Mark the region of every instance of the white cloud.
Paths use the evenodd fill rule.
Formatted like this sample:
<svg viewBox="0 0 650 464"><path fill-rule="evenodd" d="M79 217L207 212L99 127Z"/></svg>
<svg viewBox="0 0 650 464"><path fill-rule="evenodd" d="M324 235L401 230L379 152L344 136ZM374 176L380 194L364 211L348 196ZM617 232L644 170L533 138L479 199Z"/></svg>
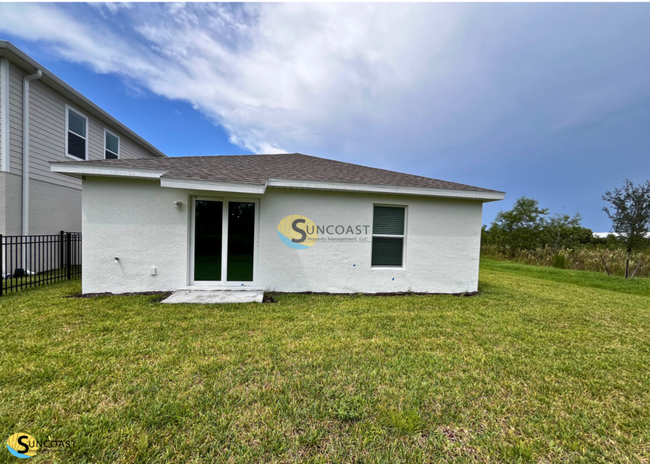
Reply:
<svg viewBox="0 0 650 464"><path fill-rule="evenodd" d="M423 6L393 5L389 7L373 5L246 5L236 7L213 4L181 4L139 5L128 9L128 35L115 31L110 16L101 21L80 17L89 13L79 9L72 11L46 4L16 5L3 4L0 29L22 38L48 41L52 49L64 59L88 64L99 72L121 74L162 96L184 100L228 129L233 142L256 152L309 151L356 145L353 126L391 125L397 113L403 113L400 101L414 85L421 85L432 59L444 46L449 37L452 10L431 16ZM113 14L119 13L117 7L107 4L96 8L106 8ZM422 50L414 49L414 44L421 44Z"/></svg>
<svg viewBox="0 0 650 464"><path fill-rule="evenodd" d="M621 72L608 76L593 68L590 80L580 66L586 58L580 54L618 54L615 48L603 50L601 45L615 39L618 29L600 29L597 37L587 33L610 15L605 9L543 9L526 5L493 6L400 4L187 4L108 4L91 8L79 5L21 4L0 4L0 30L27 40L44 41L60 58L89 65L98 72L119 74L159 95L188 102L228 131L233 142L254 152L298 151L344 158L352 154L359 163L373 157L376 164L394 165L388 154L410 159L416 167L420 157L433 154L437 164L458 163L454 155L462 152L469 162L491 153L491 157L521 149L552 132L578 125L607 111L612 100L620 105L635 97L647 80L624 76L632 61L621 60ZM619 91L600 93L601 88L611 89L614 81Z"/></svg>

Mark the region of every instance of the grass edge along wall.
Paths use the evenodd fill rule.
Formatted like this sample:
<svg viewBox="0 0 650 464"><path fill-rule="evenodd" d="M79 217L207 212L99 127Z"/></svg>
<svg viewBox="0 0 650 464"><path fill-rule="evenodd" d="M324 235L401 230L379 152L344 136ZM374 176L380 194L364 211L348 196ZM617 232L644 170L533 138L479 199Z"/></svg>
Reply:
<svg viewBox="0 0 650 464"><path fill-rule="evenodd" d="M456 293L477 290L482 212L482 201L411 196L269 188L263 194L252 195L165 188L155 181L131 180L89 176L83 183L83 293L112 292L173 291L191 284L192 200L195 196L259 201L254 280L246 285L273 291L299 292L306 291L341 293L370 293L408 291L438 293ZM371 267L373 208L375 204L405 206L408 210L404 241L405 251L403 267ZM369 226L368 233L349 241L337 241L336 234L321 236L314 245L304 250L288 247L277 235L278 223L288 215L304 215L316 225Z"/></svg>

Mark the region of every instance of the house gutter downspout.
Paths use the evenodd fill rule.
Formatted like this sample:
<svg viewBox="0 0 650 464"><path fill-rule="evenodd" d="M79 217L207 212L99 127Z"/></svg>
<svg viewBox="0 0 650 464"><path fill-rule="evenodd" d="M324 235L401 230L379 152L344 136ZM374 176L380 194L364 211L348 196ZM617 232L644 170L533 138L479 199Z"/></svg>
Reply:
<svg viewBox="0 0 650 464"><path fill-rule="evenodd" d="M0 154L2 171L6 172L10 172L9 139L9 113L8 109L9 105L9 63L6 57L0 57L0 117L1 127L0 131L1 143L1 152Z"/></svg>
<svg viewBox="0 0 650 464"><path fill-rule="evenodd" d="M29 235L29 144L30 139L29 126L29 107L30 99L29 95L30 81L42 78L42 71L38 68L35 73L24 77L23 82L23 158L22 181L22 236Z"/></svg>

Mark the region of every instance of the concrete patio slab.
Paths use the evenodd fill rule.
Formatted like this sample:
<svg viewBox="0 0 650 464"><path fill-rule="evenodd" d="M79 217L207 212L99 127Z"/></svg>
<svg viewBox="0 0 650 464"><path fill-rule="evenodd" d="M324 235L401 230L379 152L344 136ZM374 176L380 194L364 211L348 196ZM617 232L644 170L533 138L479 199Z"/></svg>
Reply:
<svg viewBox="0 0 650 464"><path fill-rule="evenodd" d="M182 289L175 292L161 303L183 303L206 304L231 303L248 303L253 302L262 303L264 292L261 290L241 290L219 289Z"/></svg>

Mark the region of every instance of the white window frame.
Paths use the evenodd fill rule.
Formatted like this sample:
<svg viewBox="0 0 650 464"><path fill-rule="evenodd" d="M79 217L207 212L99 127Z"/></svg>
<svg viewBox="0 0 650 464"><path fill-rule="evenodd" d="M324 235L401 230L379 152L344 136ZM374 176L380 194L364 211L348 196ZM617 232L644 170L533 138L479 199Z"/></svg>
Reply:
<svg viewBox="0 0 650 464"><path fill-rule="evenodd" d="M370 258L371 264L371 269L389 269L393 270L397 269L406 270L406 261L408 217L408 205L398 204L373 203L373 227L374 225L374 207L377 206L400 208L404 208L404 231L402 235L380 234L376 234L372 230L371 237L374 242L374 237L403 238L402 262L402 266L382 265L372 265L372 240L371 243L371 254Z"/></svg>
<svg viewBox="0 0 650 464"><path fill-rule="evenodd" d="M121 141L120 136L104 127L104 141L103 158L106 159L106 151L108 151L117 156L117 159L120 159L121 143ZM106 145L107 138L107 134L109 134L117 138L118 144L118 153L116 153L108 149Z"/></svg>
<svg viewBox="0 0 650 464"><path fill-rule="evenodd" d="M217 196L191 196L190 199L191 206L188 210L190 214L189 221L189 233L188 286L192 287L241 288L254 289L259 288L258 282L259 262L259 242L260 220L260 196L249 197L238 195L221 195ZM218 281L195 281L194 277L195 249L195 209L197 200L214 201L221 201L223 206L222 213L222 253L221 274L222 280ZM227 276L228 229L228 220L229 202L246 202L255 204L254 250L253 259L253 281L228 281Z"/></svg>
<svg viewBox="0 0 650 464"><path fill-rule="evenodd" d="M88 146L90 129L89 126L89 121L87 116L75 108L67 104L65 106L65 156L69 158L77 161L81 161L88 160L89 158ZM85 141L85 157L83 160L74 156L70 155L68 152L68 133L70 132L69 125L69 111L72 110L77 114L85 119L86 123L86 136L84 137ZM73 133L78 136L81 137L79 134Z"/></svg>

